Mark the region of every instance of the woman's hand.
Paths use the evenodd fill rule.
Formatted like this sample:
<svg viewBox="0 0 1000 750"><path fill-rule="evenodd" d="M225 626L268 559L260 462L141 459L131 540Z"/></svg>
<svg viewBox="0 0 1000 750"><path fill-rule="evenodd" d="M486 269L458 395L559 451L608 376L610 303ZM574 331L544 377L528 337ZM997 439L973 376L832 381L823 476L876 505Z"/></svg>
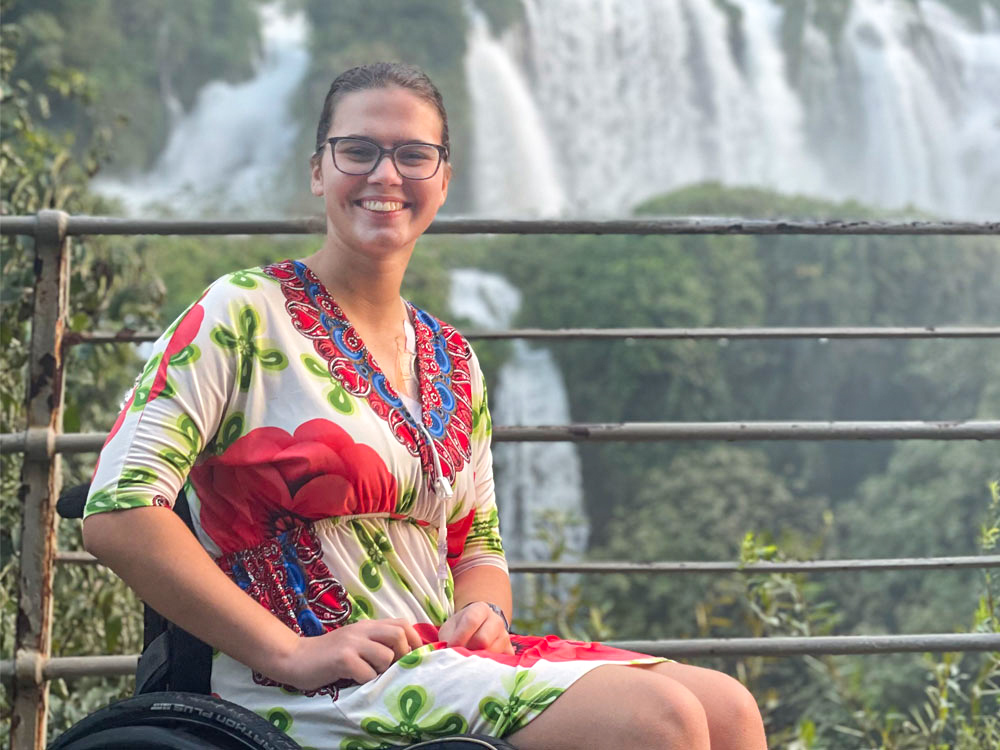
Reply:
<svg viewBox="0 0 1000 750"><path fill-rule="evenodd" d="M359 620L319 636L298 638L295 649L283 657L280 663L266 674L273 679L301 690L312 690L345 679L361 684L372 680L385 671L397 660L424 643L411 624L401 619Z"/></svg>
<svg viewBox="0 0 1000 750"><path fill-rule="evenodd" d="M473 650L484 650L497 653L513 654L514 651L503 619L484 602L473 602L452 615L439 630L439 639L446 642L449 647L463 647Z"/></svg>

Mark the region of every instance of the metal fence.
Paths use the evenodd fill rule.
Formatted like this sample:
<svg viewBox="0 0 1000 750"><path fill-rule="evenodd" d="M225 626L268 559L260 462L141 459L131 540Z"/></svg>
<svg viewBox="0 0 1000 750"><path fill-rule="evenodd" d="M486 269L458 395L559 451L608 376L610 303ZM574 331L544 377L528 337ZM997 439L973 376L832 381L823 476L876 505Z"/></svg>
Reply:
<svg viewBox="0 0 1000 750"><path fill-rule="evenodd" d="M66 332L70 238L75 235L181 235L307 234L324 232L323 219L268 221L185 221L76 216L46 209L33 216L5 217L0 225L3 234L32 236L35 247L33 312L26 395L27 430L0 436L0 451L24 453L21 488L22 517L15 655L0 663L0 677L13 688L12 747L44 748L49 680L60 678L123 675L134 672L137 656L51 657L52 563L84 564L96 562L88 553L56 550L54 509L60 486L60 453L97 452L104 441L104 434L61 434L64 362L68 348L78 343L147 342L159 335L151 332ZM531 427L517 426L496 427L496 441L814 440L1000 440L1000 420L975 421L759 422L580 424ZM428 231L443 234L639 234L1000 235L1000 223L748 221L744 220L501 221L438 218ZM1000 651L1000 634L933 634L903 635L662 640L618 642L619 646L653 654L680 656L854 654L942 651ZM699 339L759 339L1000 338L999 326L887 327L576 329L468 332L469 338L583 339L590 338ZM743 574L986 568L1000 567L1000 555L969 557L848 560L742 564L734 562L668 562L644 564L624 562L540 563L511 561L513 573Z"/></svg>

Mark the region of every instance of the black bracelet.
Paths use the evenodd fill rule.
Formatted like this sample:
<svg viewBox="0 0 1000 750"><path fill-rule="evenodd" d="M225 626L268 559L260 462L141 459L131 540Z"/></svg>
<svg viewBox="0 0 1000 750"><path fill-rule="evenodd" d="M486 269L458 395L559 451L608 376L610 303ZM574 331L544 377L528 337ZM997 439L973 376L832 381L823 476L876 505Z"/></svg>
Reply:
<svg viewBox="0 0 1000 750"><path fill-rule="evenodd" d="M510 625L504 612L501 607L491 602L482 600L471 602L463 607L463 609L471 605L471 604L480 603L486 604L491 610L501 617L504 623L506 632L510 633Z"/></svg>

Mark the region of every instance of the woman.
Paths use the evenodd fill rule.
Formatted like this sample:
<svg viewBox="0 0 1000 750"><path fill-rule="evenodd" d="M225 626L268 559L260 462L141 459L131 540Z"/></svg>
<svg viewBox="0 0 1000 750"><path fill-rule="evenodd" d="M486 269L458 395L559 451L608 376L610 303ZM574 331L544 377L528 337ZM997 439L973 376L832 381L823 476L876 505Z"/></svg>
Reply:
<svg viewBox="0 0 1000 750"><path fill-rule="evenodd" d="M378 64L349 70L334 81L324 103L311 169L311 191L324 199L327 230L323 246L308 258L232 274L216 282L166 331L102 450L88 502L84 530L86 547L127 581L148 604L219 650L212 667L212 691L269 717L305 747L377 748L465 730L503 737L522 750L595 747L761 750L766 745L757 705L739 683L719 673L593 644L509 635L510 585L499 537L489 448L490 426L483 376L468 344L453 328L400 299L400 287L413 247L446 199L451 172L446 114L438 91L421 71L399 64ZM183 484L192 508L196 537L167 507Z"/></svg>

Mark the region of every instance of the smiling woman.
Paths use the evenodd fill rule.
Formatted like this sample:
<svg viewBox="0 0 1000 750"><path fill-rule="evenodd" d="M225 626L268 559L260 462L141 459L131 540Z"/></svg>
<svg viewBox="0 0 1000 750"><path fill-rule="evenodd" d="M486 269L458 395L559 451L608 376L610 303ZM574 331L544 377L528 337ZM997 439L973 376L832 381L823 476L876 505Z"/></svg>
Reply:
<svg viewBox="0 0 1000 750"><path fill-rule="evenodd" d="M422 72L400 64L379 64L347 71L334 82L325 102L310 167L311 191L324 200L327 232L321 247L308 257L232 274L217 281L159 340L152 360L156 382L126 406L101 454L86 512L85 544L162 614L218 649L210 674L213 693L270 718L301 744L314 747L383 748L468 731L506 738L522 750L597 747L761 750L766 742L756 704L742 686L724 675L598 644L510 634L511 590L498 527L490 449L491 427L483 375L469 343L455 329L399 297L401 283L415 244L446 200L451 173L446 117L439 93ZM166 508L182 488L189 500L196 537Z"/></svg>

